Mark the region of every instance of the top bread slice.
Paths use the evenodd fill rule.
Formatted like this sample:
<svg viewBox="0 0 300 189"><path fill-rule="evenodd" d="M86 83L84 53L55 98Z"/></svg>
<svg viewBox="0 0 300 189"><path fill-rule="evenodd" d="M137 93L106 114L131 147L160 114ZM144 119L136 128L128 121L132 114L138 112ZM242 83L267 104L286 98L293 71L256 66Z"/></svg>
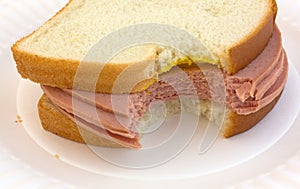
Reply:
<svg viewBox="0 0 300 189"><path fill-rule="evenodd" d="M277 10L276 0L254 0L250 1L240 0L203 0L199 1L189 0L184 1L178 0L153 0L149 1L139 0L70 0L68 4L52 18L31 34L17 41L12 47L12 51L19 72L23 77L42 84L62 88L74 88L105 93L121 93L134 92L143 90L157 79L158 74L165 71L178 64L191 64L190 58L175 51L154 45L146 45L134 47L121 53L107 63L100 62L96 59L86 60L87 55L95 44L114 31L132 25L147 23L154 23L171 25L188 32L199 39L214 57L210 62L219 66L225 73L234 74L247 65L258 56L267 44L272 34ZM171 63L164 68L160 60L172 59ZM204 57L196 57L201 60L206 61ZM124 85L131 86L124 89ZM127 74L123 74L125 70Z"/></svg>

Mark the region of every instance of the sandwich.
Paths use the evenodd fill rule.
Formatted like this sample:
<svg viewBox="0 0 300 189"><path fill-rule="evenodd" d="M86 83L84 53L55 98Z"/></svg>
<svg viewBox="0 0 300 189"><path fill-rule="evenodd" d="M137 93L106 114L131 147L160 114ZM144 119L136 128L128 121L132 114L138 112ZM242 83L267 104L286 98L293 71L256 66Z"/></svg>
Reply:
<svg viewBox="0 0 300 189"><path fill-rule="evenodd" d="M70 0L66 6L33 33L17 41L11 48L19 72L22 77L40 84L44 93L38 103L39 118L44 129L60 136L77 142L109 147L142 148L140 141L142 136L140 128L150 126L146 118L153 103L166 102L170 115L185 110L206 117L220 128L222 135L226 138L239 134L253 127L271 111L280 97L286 83L288 71L288 61L282 45L281 33L275 22L277 11L276 0L256 0L250 1L238 0L188 1L172 0L163 1L155 0L148 1L138 0L111 1L97 0ZM97 49L97 43L103 39L110 39L107 44L122 41L108 36L113 32L132 26L155 26L143 33L155 33L155 37L161 25L187 32L201 42L203 49L195 52L189 47L189 39L182 39L188 42L179 49L155 43L132 46L119 52L106 61L102 53L91 53L96 56L90 56L91 49L103 51L103 49ZM187 101L184 108L181 101ZM137 31L133 37L142 33ZM175 36L171 33L165 36ZM106 51L109 46L103 46Z"/></svg>

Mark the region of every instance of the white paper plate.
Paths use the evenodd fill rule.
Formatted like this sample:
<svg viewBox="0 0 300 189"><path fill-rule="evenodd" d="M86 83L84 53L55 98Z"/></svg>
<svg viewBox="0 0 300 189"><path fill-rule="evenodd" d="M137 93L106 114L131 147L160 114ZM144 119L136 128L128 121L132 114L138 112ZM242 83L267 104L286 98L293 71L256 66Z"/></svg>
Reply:
<svg viewBox="0 0 300 189"><path fill-rule="evenodd" d="M30 1L15 0L17 1L0 1L0 55L1 59L0 68L1 103L0 114L0 188L93 188L99 187L116 188L122 187L129 188L135 187L150 188L156 187L191 188L203 187L208 188L233 187L240 188L300 188L300 144L298 140L300 120L299 112L300 102L300 80L299 76L300 66L300 56L298 52L300 47L300 16L298 12L300 1L278 1L279 11L277 22L283 34L284 45L290 61L290 72L287 85L281 99L271 113L253 129L247 132L228 140L218 138L212 147L205 153L199 155L199 138L201 138L201 131L197 131L196 135L186 149L173 159L162 165L148 169L129 169L117 166L101 159L86 146L65 140L48 133L41 129L37 114L36 104L41 92L38 86L26 80L21 80L15 68L15 64L10 53L10 47L14 41L29 33L49 18L67 2L65 1L34 0ZM17 123L17 115L21 115L22 123Z"/></svg>

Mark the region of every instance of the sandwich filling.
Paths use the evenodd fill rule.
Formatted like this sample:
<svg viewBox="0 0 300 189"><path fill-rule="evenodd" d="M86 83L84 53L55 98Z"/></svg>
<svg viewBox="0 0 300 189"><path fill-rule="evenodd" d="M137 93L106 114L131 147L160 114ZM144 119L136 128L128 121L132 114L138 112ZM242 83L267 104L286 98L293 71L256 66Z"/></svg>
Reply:
<svg viewBox="0 0 300 189"><path fill-rule="evenodd" d="M268 44L262 53L252 62L246 67L233 75L226 74L220 70L217 66L203 63L189 66L184 66L174 67L169 71L160 75L159 80L144 91L128 94L113 94L91 93L83 91L56 88L48 86L41 86L44 92L54 105L63 113L71 119L76 122L79 127L86 129L100 136L118 143L126 147L135 148L140 148L138 128L140 121L144 114L148 111L151 104L157 101L167 101L176 100L182 97L187 98L202 99L226 105L227 108L236 113L242 115L247 115L256 112L270 103L282 92L287 78L288 66L287 58L281 44L281 36L278 28L275 28L272 36Z"/></svg>

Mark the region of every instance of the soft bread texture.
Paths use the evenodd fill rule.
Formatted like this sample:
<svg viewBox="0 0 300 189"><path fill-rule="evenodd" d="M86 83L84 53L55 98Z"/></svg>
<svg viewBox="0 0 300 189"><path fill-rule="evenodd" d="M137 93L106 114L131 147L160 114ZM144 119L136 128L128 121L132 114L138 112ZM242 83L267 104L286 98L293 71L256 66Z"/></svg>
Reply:
<svg viewBox="0 0 300 189"><path fill-rule="evenodd" d="M200 109L199 111L198 101L194 101L189 98L181 109L179 101L171 101L166 104L168 113L168 115L172 115L179 112L180 110L195 114L200 114L206 117L210 120L214 122L221 127L221 132L225 138L227 138L243 132L253 127L272 110L275 105L280 97L280 93L273 101L263 108L256 112L248 115L239 115L235 113L229 109L224 110L220 105L219 109L217 104L212 105L210 101L200 100ZM107 147L123 147L120 145L100 137L88 131L77 126L75 122L74 122L57 109L48 98L45 94L40 98L38 105L38 111L41 123L44 129L64 138L72 140L78 142ZM213 112L212 107L216 107Z"/></svg>
<svg viewBox="0 0 300 189"><path fill-rule="evenodd" d="M225 72L232 74L243 68L248 64L263 50L272 34L277 8L275 0L255 0L251 1L237 0L224 1L220 0L185 1L177 0L162 1L158 0L147 1L139 0L111 1L97 0L72 0L51 19L38 29L28 36L23 38L14 44L12 48L13 55L16 61L18 70L23 77L42 84L62 88L75 88L83 90L107 93L121 93L141 91L155 81L159 72L159 63L158 58L161 52L154 46L141 47L141 50L135 50L136 53L125 53L120 57L112 60L107 64L100 63L96 60L87 62L82 61L93 45L111 32L130 25L145 23L158 23L172 25L187 31L199 39L215 57L215 62L210 62L220 66ZM129 67L140 74L130 74L126 77L113 89L118 76ZM129 91L123 90L121 86L129 80L137 82L136 86ZM189 64L190 61L183 59L180 64ZM179 55L175 53L175 66ZM94 82L90 83L91 79L96 78ZM75 78L79 75L87 77ZM77 71L80 66L80 75ZM101 73L98 78L101 69Z"/></svg>

